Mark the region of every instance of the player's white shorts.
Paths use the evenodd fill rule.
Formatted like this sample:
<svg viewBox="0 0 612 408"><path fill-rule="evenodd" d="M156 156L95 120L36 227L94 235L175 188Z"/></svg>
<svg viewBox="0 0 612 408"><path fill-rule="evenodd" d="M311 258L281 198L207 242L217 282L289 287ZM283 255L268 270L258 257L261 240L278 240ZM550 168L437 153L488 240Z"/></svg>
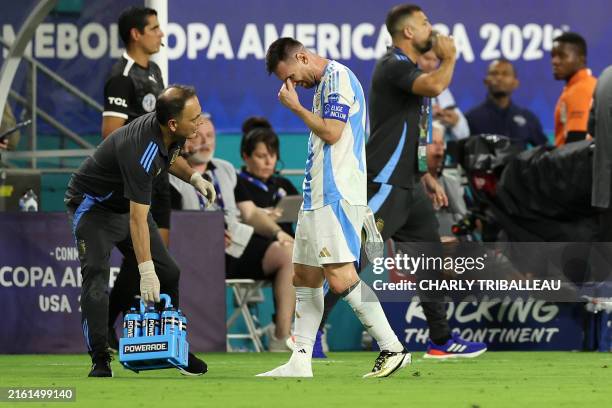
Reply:
<svg viewBox="0 0 612 408"><path fill-rule="evenodd" d="M361 244L361 232L368 206L353 206L342 200L314 210L300 210L295 235L295 242L292 262L311 266L320 267L325 264L338 263L350 263L359 260Z"/></svg>

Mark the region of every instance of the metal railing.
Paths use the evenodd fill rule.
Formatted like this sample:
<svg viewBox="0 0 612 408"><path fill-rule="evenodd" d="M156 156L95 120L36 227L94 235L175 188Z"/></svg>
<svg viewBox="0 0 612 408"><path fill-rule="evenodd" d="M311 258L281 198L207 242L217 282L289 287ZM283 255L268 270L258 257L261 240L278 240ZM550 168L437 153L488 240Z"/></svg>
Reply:
<svg viewBox="0 0 612 408"><path fill-rule="evenodd" d="M37 120L39 117L59 132L59 134L71 140L84 149L93 149L94 145L87 141L46 112L38 107L38 72L44 74L61 87L93 109L102 113L104 108L92 98L68 82L59 75L32 57L24 54L23 58L29 65L30 70L29 77L29 97L20 95L11 88L9 97L29 111L32 122L30 129L30 145L31 151L7 152L2 152L2 158L5 163L11 165L10 159L21 158L29 158L31 166L35 170L38 166L37 158L83 157L92 153L88 151L73 151L73 156L51 155L47 152L62 152L62 150L48 150L38 151ZM13 45L0 35L0 45L8 50ZM46 172L61 172L62 169L45 168L40 170Z"/></svg>

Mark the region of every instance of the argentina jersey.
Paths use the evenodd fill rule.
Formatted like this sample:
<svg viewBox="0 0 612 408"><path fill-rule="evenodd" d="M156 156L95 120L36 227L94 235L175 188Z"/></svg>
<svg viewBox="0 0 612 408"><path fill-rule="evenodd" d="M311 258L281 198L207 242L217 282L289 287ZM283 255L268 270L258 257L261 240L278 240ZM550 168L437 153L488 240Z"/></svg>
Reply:
<svg viewBox="0 0 612 408"><path fill-rule="evenodd" d="M311 132L308 144L308 150L303 187L303 210L313 210L344 199L351 205L367 205L365 145L366 105L363 89L353 72L343 65L335 61L330 61L325 68L324 74L316 89L313 101L312 112L324 119L335 119L346 123L340 138L334 145L328 144Z"/></svg>

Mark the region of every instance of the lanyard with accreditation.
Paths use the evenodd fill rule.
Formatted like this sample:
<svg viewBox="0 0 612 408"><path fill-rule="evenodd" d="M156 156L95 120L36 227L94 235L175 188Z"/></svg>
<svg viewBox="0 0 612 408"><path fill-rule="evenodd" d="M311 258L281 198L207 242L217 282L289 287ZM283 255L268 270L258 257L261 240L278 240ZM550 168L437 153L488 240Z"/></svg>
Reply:
<svg viewBox="0 0 612 408"><path fill-rule="evenodd" d="M419 139L417 155L418 161L418 169L420 173L426 173L428 169L427 164L427 145L432 143L432 100L428 97L423 97L423 101L421 107L419 121Z"/></svg>

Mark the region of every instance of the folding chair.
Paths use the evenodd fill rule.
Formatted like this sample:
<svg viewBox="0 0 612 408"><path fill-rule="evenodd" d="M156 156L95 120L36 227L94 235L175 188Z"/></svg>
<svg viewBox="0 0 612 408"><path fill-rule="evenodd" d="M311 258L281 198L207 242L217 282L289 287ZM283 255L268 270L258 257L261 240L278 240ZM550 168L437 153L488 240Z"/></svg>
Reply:
<svg viewBox="0 0 612 408"><path fill-rule="evenodd" d="M249 304L263 301L263 296L261 293L261 289L266 282L249 279L226 279L226 286L232 289L234 299L235 307L233 312L226 322L227 335L226 336L226 347L229 352L233 351L231 344L231 339L250 339L254 346L256 353L265 350L261 341L262 331L257 329L254 317L249 308ZM230 333L230 329L237 320L241 314L247 327L247 333Z"/></svg>

